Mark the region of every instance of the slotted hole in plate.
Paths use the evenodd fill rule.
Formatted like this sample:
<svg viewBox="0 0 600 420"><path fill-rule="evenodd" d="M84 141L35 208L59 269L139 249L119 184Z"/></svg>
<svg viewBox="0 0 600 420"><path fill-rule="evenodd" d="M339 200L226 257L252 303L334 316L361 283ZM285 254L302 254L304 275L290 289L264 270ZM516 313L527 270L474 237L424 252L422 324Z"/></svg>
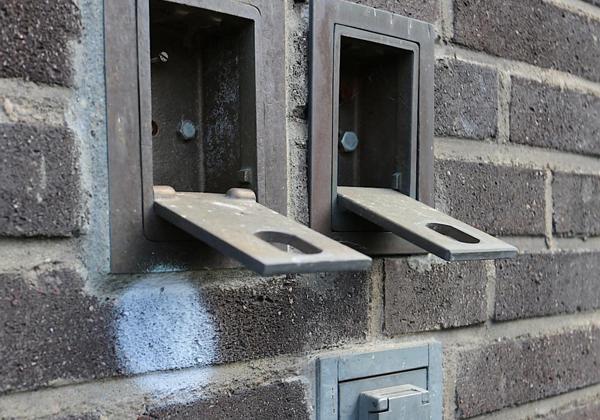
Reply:
<svg viewBox="0 0 600 420"><path fill-rule="evenodd" d="M480 240L452 226L444 224L438 223L430 223L426 225L426 226L436 232L460 242L464 243L468 243L475 244L480 242Z"/></svg>
<svg viewBox="0 0 600 420"><path fill-rule="evenodd" d="M318 248L298 237L290 234L274 231L263 231L255 233L257 237L274 246L278 249L287 252L301 254L317 254L322 252L322 250Z"/></svg>

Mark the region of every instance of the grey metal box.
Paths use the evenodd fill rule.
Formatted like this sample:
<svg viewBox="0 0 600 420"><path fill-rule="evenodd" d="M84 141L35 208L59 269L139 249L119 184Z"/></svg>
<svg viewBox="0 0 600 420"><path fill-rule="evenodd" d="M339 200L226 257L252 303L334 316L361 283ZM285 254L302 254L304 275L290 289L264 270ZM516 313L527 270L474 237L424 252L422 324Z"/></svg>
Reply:
<svg viewBox="0 0 600 420"><path fill-rule="evenodd" d="M322 357L317 362L317 420L359 420L359 397L363 392L409 384L427 391L432 420L442 420L442 360L441 345L436 342L416 346L364 353L344 354Z"/></svg>

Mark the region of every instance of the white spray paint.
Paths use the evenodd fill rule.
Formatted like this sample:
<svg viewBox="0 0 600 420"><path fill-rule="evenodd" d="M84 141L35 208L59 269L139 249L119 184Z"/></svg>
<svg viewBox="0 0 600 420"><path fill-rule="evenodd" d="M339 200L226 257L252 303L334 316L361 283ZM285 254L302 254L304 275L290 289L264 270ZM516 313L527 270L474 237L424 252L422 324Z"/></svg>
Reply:
<svg viewBox="0 0 600 420"><path fill-rule="evenodd" d="M118 312L115 326L117 354L122 367L130 375L162 370L179 369L194 366L204 366L210 364L215 357L217 339L212 320L203 305L198 290L185 280L173 280L169 281L153 278L139 281L127 289L117 301ZM164 388L165 384L153 383L152 376L140 377L140 385L152 388Z"/></svg>

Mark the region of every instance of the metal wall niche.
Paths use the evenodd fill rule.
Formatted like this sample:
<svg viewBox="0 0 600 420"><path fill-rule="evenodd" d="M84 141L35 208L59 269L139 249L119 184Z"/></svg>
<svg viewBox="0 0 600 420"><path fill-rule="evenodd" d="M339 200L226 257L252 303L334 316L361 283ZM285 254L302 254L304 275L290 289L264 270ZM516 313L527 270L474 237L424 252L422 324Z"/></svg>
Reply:
<svg viewBox="0 0 600 420"><path fill-rule="evenodd" d="M316 419L321 420L372 420L413 419L442 420L442 352L440 343L432 342L409 347L362 353L346 353L321 356L316 363Z"/></svg>
<svg viewBox="0 0 600 420"><path fill-rule="evenodd" d="M266 172L263 154L256 151L265 146L257 143L257 139L263 139L266 127L256 122L263 116L256 104L264 104L262 80L255 75L263 72L262 48L260 37L255 41L255 31L260 34L262 23L259 11L252 6L235 2L222 2L218 8L209 9L210 3L202 3L203 8L165 0L152 0L139 6L139 13L150 18L138 27L139 51L143 52L139 58L141 113L142 170L145 202L153 203L152 189L146 186L167 185L178 191L192 192L225 193L232 187L251 188L257 192L260 201L264 203L266 191L264 187ZM184 239L182 232L163 220L152 211L145 213L144 229L147 237L154 240L171 240Z"/></svg>
<svg viewBox="0 0 600 420"><path fill-rule="evenodd" d="M116 273L237 267L239 262L262 274L366 269L371 264L369 258L285 217L287 202L287 153L285 132L284 43L284 3L267 0L105 0L106 58L111 224L111 270Z"/></svg>
<svg viewBox="0 0 600 420"><path fill-rule="evenodd" d="M388 188L395 188L432 206L433 174L433 44L434 34L430 25L364 6L334 0L311 2L311 24L310 55L311 59L310 150L310 219L311 227L359 250L373 254L416 254L424 251L400 237L341 209L337 202L337 185ZM360 147L354 152L349 153L340 146L340 141L346 131L357 133Z"/></svg>
<svg viewBox="0 0 600 420"><path fill-rule="evenodd" d="M434 31L430 24L341 0L311 1L311 20L310 193L310 224L314 229L370 255L432 253L448 260L486 259L510 257L516 254L516 248L461 222L433 209L433 115Z"/></svg>

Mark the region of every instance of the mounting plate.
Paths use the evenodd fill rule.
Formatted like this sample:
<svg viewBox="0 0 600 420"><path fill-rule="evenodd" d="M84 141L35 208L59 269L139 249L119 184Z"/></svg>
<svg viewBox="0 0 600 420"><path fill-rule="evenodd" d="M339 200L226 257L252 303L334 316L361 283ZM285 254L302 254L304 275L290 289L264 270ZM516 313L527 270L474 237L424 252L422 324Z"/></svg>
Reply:
<svg viewBox="0 0 600 420"><path fill-rule="evenodd" d="M370 258L272 210L259 204L252 190L234 188L229 190L226 195L218 194L186 192L180 193L169 187L155 187L155 198L154 207L159 216L223 253L232 256L249 268L262 275L267 275L324 271L342 271L367 270L372 262Z"/></svg>

